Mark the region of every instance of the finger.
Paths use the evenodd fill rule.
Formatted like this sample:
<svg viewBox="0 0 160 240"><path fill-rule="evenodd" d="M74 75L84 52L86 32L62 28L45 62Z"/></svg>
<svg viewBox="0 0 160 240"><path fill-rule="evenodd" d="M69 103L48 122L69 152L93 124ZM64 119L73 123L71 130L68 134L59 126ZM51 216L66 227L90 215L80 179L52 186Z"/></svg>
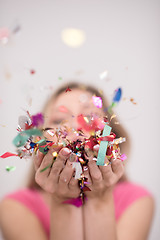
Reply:
<svg viewBox="0 0 160 240"><path fill-rule="evenodd" d="M100 171L101 171L103 179L106 183L111 181L111 179L112 179L114 174L113 173L111 166L111 164L106 165L108 164L104 165L105 166L99 166Z"/></svg>
<svg viewBox="0 0 160 240"><path fill-rule="evenodd" d="M93 151L96 153L94 154L98 154L99 149L100 145L98 144L97 144L93 147Z"/></svg>
<svg viewBox="0 0 160 240"><path fill-rule="evenodd" d="M56 160L56 161L60 161L59 160L64 162L64 164L69 157L71 153L71 150L68 148L62 148L59 152L57 157Z"/></svg>
<svg viewBox="0 0 160 240"><path fill-rule="evenodd" d="M80 192L80 190L78 184L78 179L75 179L75 168L72 175L72 176L69 182L68 186L71 191L75 191L75 190L79 192Z"/></svg>
<svg viewBox="0 0 160 240"><path fill-rule="evenodd" d="M74 168L72 168L72 163L68 160L65 166L65 167L60 174L59 179L59 189L62 194L67 192L68 188L68 185L71 179L74 172Z"/></svg>
<svg viewBox="0 0 160 240"><path fill-rule="evenodd" d="M116 174L116 175L118 179L121 178L124 172L124 166L121 160L117 159L111 162L113 163L111 165L113 173Z"/></svg>
<svg viewBox="0 0 160 240"><path fill-rule="evenodd" d="M88 164L89 171L91 178L93 184L97 184L101 182L102 180L102 176L101 172L99 168L96 164L96 161L92 160L93 161L89 161Z"/></svg>
<svg viewBox="0 0 160 240"><path fill-rule="evenodd" d="M72 175L72 176L69 182L69 189L73 190L73 188L74 190L77 185L78 189L79 189L78 183L78 179L75 179L75 168ZM71 153L69 159L69 160L71 163L76 162L77 158L77 155L75 153Z"/></svg>
<svg viewBox="0 0 160 240"><path fill-rule="evenodd" d="M49 150L48 152L44 157L38 170L39 173L40 171L42 177L43 176L48 176L48 175L50 171L50 167L52 166L53 162L53 156L51 151Z"/></svg>
<svg viewBox="0 0 160 240"><path fill-rule="evenodd" d="M36 154L34 152L33 157L35 170L37 171L37 170L40 166L44 156L45 155L38 150Z"/></svg>
<svg viewBox="0 0 160 240"><path fill-rule="evenodd" d="M85 177L88 179L86 180L88 184L86 185L89 187L93 184L92 181L89 171L88 167L86 166L84 166L83 169L84 173L84 177Z"/></svg>
<svg viewBox="0 0 160 240"><path fill-rule="evenodd" d="M48 177L45 182L46 190L47 188L49 192L54 193L54 190L55 192L57 188L61 194L62 192L63 194L67 191L67 187L61 186L59 184L59 179L61 175L61 174L65 168L65 171L63 172L65 172L68 165L64 165L64 163L62 159L60 157L58 161L56 158L56 160L50 169L50 171L48 175ZM66 182L66 177L64 174L64 178L62 173L62 177L63 181L61 182ZM65 173L68 174L69 176L69 173Z"/></svg>

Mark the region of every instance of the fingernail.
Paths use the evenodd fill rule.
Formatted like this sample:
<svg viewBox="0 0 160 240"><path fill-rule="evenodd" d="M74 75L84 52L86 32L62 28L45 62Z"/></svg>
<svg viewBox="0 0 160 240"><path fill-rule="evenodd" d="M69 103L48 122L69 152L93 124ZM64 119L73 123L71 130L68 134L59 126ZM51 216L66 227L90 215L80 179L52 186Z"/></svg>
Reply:
<svg viewBox="0 0 160 240"><path fill-rule="evenodd" d="M99 149L99 145L98 144L96 145L92 148L96 151L100 150Z"/></svg>
<svg viewBox="0 0 160 240"><path fill-rule="evenodd" d="M67 154L71 153L71 150L67 148L63 148L62 151L63 156L64 155L69 155Z"/></svg>
<svg viewBox="0 0 160 240"><path fill-rule="evenodd" d="M71 153L69 159L70 162L75 162L77 158L77 155L75 153Z"/></svg>

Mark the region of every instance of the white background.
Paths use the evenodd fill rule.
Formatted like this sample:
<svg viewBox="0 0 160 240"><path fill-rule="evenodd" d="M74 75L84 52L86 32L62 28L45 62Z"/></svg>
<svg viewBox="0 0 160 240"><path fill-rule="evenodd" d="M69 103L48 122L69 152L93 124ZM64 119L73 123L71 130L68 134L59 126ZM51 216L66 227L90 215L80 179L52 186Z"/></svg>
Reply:
<svg viewBox="0 0 160 240"><path fill-rule="evenodd" d="M128 101L121 101L116 110L121 122L125 125L132 140L132 153L127 168L130 179L144 186L153 193L156 205L155 215L153 225L149 239L160 239L160 212L159 175L160 169L159 146L159 112L160 45L160 0L121 0L107 1L97 0L74 1L28 0L16 0L12 1L6 0L0 0L0 27L14 27L17 23L21 27L20 31L12 37L6 45L0 44L0 134L0 155L7 151L15 152L12 140L16 135L17 122L18 116L24 114L23 109L28 110L33 114L40 110L44 101L52 92L51 88L55 89L72 78L80 82L86 82L94 85L108 95L111 100L114 89L120 86L123 90L123 97L133 97L137 103L137 106ZM0 195L1 199L6 193L15 190L22 186L31 162L12 157L7 159L0 159ZM86 42L80 48L72 48L65 45L61 39L61 30L69 27L77 28L84 31L86 35ZM99 78L99 74L107 69L109 73L109 80ZM4 169L8 165L13 165L17 167L15 171L9 173ZM36 72L33 76L28 70L34 68ZM31 98L32 104L28 106ZM57 79L62 76L62 80Z"/></svg>

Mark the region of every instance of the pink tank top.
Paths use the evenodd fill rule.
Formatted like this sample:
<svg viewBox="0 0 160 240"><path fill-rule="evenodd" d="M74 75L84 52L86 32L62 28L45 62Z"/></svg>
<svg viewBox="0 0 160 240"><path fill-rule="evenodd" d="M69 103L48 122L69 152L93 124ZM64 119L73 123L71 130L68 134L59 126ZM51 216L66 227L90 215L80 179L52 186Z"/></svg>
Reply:
<svg viewBox="0 0 160 240"><path fill-rule="evenodd" d="M49 239L50 229L50 213L49 208L44 201L39 191L34 189L28 189L26 188L10 194L5 197L6 198L10 198L15 200L23 204L35 214L41 223L44 228L44 229ZM116 221L118 220L123 213L127 208L129 206L135 201L142 197L147 196L151 196L151 194L144 188L138 185L128 182L121 182L116 185L113 192L115 208L115 213Z"/></svg>

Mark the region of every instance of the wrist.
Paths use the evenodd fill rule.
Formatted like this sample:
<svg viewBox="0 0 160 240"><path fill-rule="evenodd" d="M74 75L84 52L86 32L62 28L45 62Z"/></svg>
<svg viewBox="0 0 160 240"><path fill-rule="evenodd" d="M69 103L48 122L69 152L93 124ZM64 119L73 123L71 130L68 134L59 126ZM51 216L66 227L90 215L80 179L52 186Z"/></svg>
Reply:
<svg viewBox="0 0 160 240"><path fill-rule="evenodd" d="M111 203L112 205L113 199L113 190L112 188L108 188L110 189L106 189L108 190L100 194L92 195L91 196L87 195L88 200L86 201L85 205L92 205L96 207L105 205L106 207L106 204L110 204Z"/></svg>

